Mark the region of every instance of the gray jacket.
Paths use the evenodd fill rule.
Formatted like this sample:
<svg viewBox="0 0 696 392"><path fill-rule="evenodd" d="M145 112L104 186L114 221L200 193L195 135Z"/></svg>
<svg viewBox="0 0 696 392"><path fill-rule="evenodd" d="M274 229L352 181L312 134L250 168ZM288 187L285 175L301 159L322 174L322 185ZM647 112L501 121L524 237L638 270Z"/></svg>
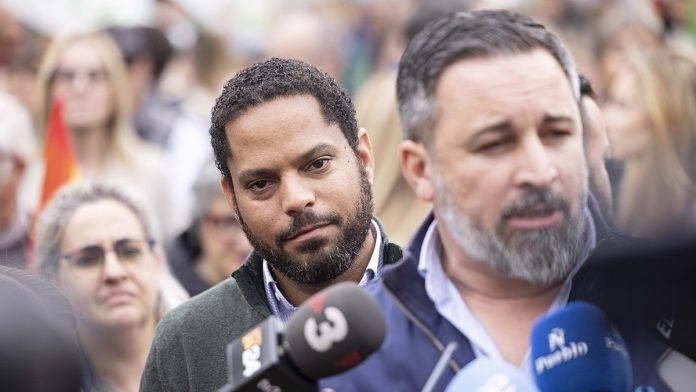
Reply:
<svg viewBox="0 0 696 392"><path fill-rule="evenodd" d="M267 318L271 313L263 285L262 257L253 251L246 262L226 280L172 310L160 322L147 361L141 383L140 391L214 391L228 383L226 351L226 346L235 339ZM383 239L381 253L383 266L395 263L402 257L401 247L389 242L380 224Z"/></svg>

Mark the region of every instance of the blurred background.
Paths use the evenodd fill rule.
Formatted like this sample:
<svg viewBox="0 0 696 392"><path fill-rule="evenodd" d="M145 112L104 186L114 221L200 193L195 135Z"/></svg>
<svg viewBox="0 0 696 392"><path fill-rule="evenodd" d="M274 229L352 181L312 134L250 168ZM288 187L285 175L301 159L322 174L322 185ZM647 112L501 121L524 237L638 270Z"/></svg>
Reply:
<svg viewBox="0 0 696 392"><path fill-rule="evenodd" d="M430 21L454 11L494 8L512 9L531 16L557 34L569 47L584 78L586 153L590 170L590 187L610 222L635 236L658 241L696 233L696 1L692 0L254 0L118 0L0 0L0 265L39 271L67 297L79 318L73 321L94 376L94 390L136 390L155 326L163 312L223 280L244 261L251 248L219 188L219 174L213 163L208 133L210 110L225 81L245 66L273 56L299 59L311 63L341 81L353 96L359 124L369 130L376 160L374 191L375 211L393 242L405 245L431 207L416 198L401 174L396 151L402 138L395 98L396 68L407 41ZM106 312L99 308L99 289L122 281L128 259L137 276L143 305L124 315ZM70 244L110 226L114 221L131 222L115 233L131 242L90 250L90 254L70 253ZM84 180L114 183L115 188L63 187ZM105 262L109 251L115 252L123 263ZM134 364L119 376L113 374L123 363ZM42 233L37 239L31 234L37 220ZM107 265L101 275L94 273L97 264Z"/></svg>
<svg viewBox="0 0 696 392"><path fill-rule="evenodd" d="M452 11L491 8L515 9L542 22L562 38L574 54L579 70L591 84L592 95L601 112L599 155L608 164L610 188L605 200L607 214L619 228L646 238L660 238L696 228L696 153L696 45L696 7L691 0L307 0L303 1L177 0L127 0L116 2L101 0L0 0L0 213L0 244L4 264L23 266L29 261L23 245L31 223L59 186L78 179L116 181L136 187L148 201L173 264L194 265L228 254L242 255L249 250L231 212L216 194L208 136L209 112L224 82L241 68L268 57L291 57L311 63L343 82L353 96L359 121L372 136L376 159L375 209L393 240L403 245L430 208L415 198L401 176L396 154L401 135L394 93L395 69L408 39L434 18ZM199 289L220 280L241 260L216 261L222 270L207 267L193 272L206 278L191 284Z"/></svg>

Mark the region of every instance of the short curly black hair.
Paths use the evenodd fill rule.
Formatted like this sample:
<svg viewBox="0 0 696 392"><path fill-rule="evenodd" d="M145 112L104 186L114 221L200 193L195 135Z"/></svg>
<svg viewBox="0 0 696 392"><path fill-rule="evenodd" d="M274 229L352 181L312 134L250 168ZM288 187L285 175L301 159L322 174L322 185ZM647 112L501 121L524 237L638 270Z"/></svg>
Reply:
<svg viewBox="0 0 696 392"><path fill-rule="evenodd" d="M276 98L297 95L311 95L318 101L324 118L328 124L337 124L353 150L357 152L358 140L358 128L354 106L347 91L329 75L306 63L297 60L272 58L247 67L238 73L226 83L212 110L210 134L216 165L232 189L232 180L227 161L231 154L225 131L226 124L242 115L251 108Z"/></svg>

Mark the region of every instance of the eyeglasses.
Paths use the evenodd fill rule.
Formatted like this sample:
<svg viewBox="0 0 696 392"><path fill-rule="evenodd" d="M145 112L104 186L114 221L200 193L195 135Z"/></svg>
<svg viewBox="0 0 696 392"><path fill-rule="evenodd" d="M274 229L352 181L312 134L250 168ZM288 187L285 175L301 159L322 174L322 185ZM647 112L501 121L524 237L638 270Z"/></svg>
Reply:
<svg viewBox="0 0 696 392"><path fill-rule="evenodd" d="M203 217L205 222L210 224L215 228L221 230L235 228L239 228L240 226L238 221L236 217L232 215L218 215L208 214Z"/></svg>
<svg viewBox="0 0 696 392"><path fill-rule="evenodd" d="M95 84L107 80L109 76L106 70L102 69L93 69L80 72L73 70L58 69L53 73L52 77L53 83L68 84L72 84L74 80L78 79L78 77L82 80L86 80L90 84Z"/></svg>
<svg viewBox="0 0 696 392"><path fill-rule="evenodd" d="M61 255L60 259L66 261L71 268L84 271L100 269L105 264L106 256L109 252L114 252L119 261L125 265L136 265L140 263L155 244L154 240L121 239L115 242L109 250L99 245L93 245L87 246L75 252Z"/></svg>

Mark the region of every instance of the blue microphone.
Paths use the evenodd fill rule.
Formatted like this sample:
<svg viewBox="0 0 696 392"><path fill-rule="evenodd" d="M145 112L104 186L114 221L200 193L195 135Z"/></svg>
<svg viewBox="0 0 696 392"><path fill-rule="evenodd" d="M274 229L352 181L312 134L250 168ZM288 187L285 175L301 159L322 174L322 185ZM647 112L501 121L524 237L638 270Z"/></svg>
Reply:
<svg viewBox="0 0 696 392"><path fill-rule="evenodd" d="M460 392L464 391L487 392L537 392L538 390L526 376L518 369L510 365L495 362L486 357L479 357L470 363L456 374L445 390L445 392Z"/></svg>
<svg viewBox="0 0 696 392"><path fill-rule="evenodd" d="M609 323L605 314L597 307L586 302L578 301L569 303L565 308L539 319L534 325L531 336L532 372L541 391L568 392L598 391L619 392L631 391L632 385L632 370L629 355L622 337Z"/></svg>

